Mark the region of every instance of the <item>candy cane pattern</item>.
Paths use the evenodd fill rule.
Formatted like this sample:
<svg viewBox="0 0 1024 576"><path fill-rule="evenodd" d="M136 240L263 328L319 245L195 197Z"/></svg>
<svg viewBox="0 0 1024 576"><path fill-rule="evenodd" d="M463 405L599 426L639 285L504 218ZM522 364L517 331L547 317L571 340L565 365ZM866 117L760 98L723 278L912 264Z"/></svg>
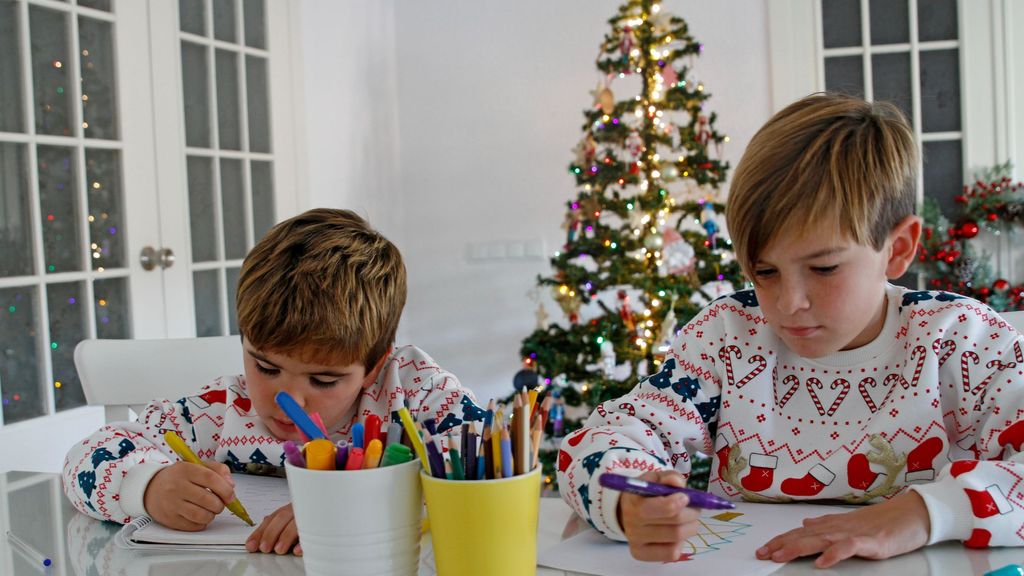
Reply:
<svg viewBox="0 0 1024 576"><path fill-rule="evenodd" d="M877 385L876 381L871 377L866 377L860 381L858 387L859 391L871 413L875 413L877 410L877 406L868 392L867 387L869 384L874 389Z"/></svg>
<svg viewBox="0 0 1024 576"><path fill-rule="evenodd" d="M972 388L970 381L970 373L969 368L970 364L977 365L981 362L978 354L972 351L966 351L961 355L962 383L963 391L974 395L978 394L985 389L998 372L993 370L983 381ZM1016 367L1016 363L1003 364L998 360L993 360L986 363L985 368L990 369L997 367L999 371L1005 368Z"/></svg>
<svg viewBox="0 0 1024 576"><path fill-rule="evenodd" d="M822 384L820 380L814 377L809 377L806 382L806 387L819 414L824 416L826 412L813 387L822 388Z"/></svg>
<svg viewBox="0 0 1024 576"><path fill-rule="evenodd" d="M916 346L911 354L911 358L916 357L917 362L912 380L908 382L902 373L889 374L884 380L883 384L890 388L890 395L895 387L891 384L898 383L905 389L917 386L921 375L926 358L927 350L922 346Z"/></svg>
<svg viewBox="0 0 1024 576"><path fill-rule="evenodd" d="M938 366L941 368L946 360L956 351L956 343L952 340L943 340L939 338L933 342L932 347L933 351L938 357ZM940 354L940 350L946 350L941 355Z"/></svg>
<svg viewBox="0 0 1024 576"><path fill-rule="evenodd" d="M777 403L780 409L785 406L798 388L801 380L794 375L788 375L784 378L783 383L791 386Z"/></svg>
<svg viewBox="0 0 1024 576"><path fill-rule="evenodd" d="M721 348L718 353L719 357L725 365L727 379L730 385L738 389L743 387L751 381L767 367L767 363L764 357L759 355L754 355L749 358L748 363L753 364L759 364L753 370L737 382L734 377L734 372L732 362L732 354L738 360L742 358L742 352L736 345L728 345Z"/></svg>
<svg viewBox="0 0 1024 576"><path fill-rule="evenodd" d="M842 378L838 378L832 382L830 389L835 390L839 385L843 388L832 404L827 412L827 416L833 416L851 389L851 384L846 380Z"/></svg>

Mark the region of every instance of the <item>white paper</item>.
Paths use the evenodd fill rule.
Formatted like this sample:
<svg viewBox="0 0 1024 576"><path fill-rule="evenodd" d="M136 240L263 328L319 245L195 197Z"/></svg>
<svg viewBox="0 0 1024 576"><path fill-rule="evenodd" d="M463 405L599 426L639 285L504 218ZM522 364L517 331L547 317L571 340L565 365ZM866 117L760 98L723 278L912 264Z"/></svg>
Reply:
<svg viewBox="0 0 1024 576"><path fill-rule="evenodd" d="M688 559L673 563L642 562L632 558L627 544L611 540L589 527L580 533L538 553L538 564L548 567L602 576L619 576L623 574L634 576L678 576L686 574L741 574L754 576L767 575L781 568L783 564L759 560L754 555L755 551L775 536L800 526L805 518L843 512L841 507L804 504L766 504L738 503L735 510L704 511L701 518L702 527L696 536L688 540Z"/></svg>
<svg viewBox="0 0 1024 576"><path fill-rule="evenodd" d="M141 517L123 527L115 539L119 546L135 549L165 549L171 547L196 550L224 550L245 551L245 542L254 529L225 509L204 530L197 532L178 531L159 524L147 516ZM234 474L235 494L242 503L257 527L264 517L290 502L287 481L283 478Z"/></svg>

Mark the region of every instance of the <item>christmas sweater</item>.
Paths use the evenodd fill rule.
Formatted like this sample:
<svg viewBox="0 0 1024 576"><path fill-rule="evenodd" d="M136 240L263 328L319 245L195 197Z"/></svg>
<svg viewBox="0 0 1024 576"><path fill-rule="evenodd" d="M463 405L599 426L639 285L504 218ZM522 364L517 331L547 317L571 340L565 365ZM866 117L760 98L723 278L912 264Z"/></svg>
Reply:
<svg viewBox="0 0 1024 576"><path fill-rule="evenodd" d="M145 490L151 478L161 469L180 460L163 440L164 431L171 430L178 432L200 459L223 462L236 472L244 472L253 464L276 468L284 465L283 441L272 435L252 408L243 375L220 378L194 395L173 401L164 399L151 402L134 422L110 423L74 446L67 456L63 470L63 484L66 495L79 511L99 519L125 523L146 513L143 504ZM434 418L439 433L459 426L465 421L482 421L485 411L477 406L471 392L463 388L456 377L439 367L433 359L415 346L395 348L386 360L374 384L364 390L338 427L330 432L331 441L351 440L350 428L370 414L378 415L384 422L397 421L397 410L405 405L416 420Z"/></svg>
<svg viewBox="0 0 1024 576"><path fill-rule="evenodd" d="M636 476L648 471L673 468L688 476L694 451L713 455L709 492L735 500L781 502L820 499L857 503L878 502L912 488L922 496L931 519L930 543L958 539L970 546L1024 546L1024 358L1022 337L992 309L972 299L944 292L912 291L889 285L887 289L887 312L881 334L866 346L815 359L803 358L790 351L768 326L752 289L717 298L682 328L658 373L641 381L628 395L599 405L583 427L563 440L558 457L558 481L562 496L577 513L610 539L625 540L617 515L619 492L601 487L597 478L606 470Z"/></svg>

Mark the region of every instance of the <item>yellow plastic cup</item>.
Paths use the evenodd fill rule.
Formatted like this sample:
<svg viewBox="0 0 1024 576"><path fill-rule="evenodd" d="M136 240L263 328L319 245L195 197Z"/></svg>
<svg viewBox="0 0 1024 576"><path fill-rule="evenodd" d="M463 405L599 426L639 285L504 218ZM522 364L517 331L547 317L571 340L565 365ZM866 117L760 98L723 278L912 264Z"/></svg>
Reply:
<svg viewBox="0 0 1024 576"><path fill-rule="evenodd" d="M539 466L528 474L495 480L461 481L435 478L420 472L425 497L438 576L522 576L536 574L536 549L539 502L541 487Z"/></svg>

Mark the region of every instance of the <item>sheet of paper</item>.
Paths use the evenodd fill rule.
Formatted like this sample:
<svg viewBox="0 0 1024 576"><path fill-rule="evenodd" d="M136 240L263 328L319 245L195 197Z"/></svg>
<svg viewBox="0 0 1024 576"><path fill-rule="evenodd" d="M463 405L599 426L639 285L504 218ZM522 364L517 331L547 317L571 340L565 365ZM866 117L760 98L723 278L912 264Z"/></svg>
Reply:
<svg viewBox="0 0 1024 576"><path fill-rule="evenodd" d="M742 574L756 576L771 574L784 565L755 559L754 552L774 536L799 526L805 518L841 512L841 507L804 504L766 504L738 503L736 510L716 511L705 511L701 518L702 527L696 536L689 540L685 559L670 563L641 562L633 559L626 544L610 540L590 528L538 553L538 563L543 566L601 576L619 576L626 573L635 576L679 576L687 574Z"/></svg>
<svg viewBox="0 0 1024 576"><path fill-rule="evenodd" d="M244 549L244 543L254 528L249 526L225 509L204 531L190 532L174 530L156 523L145 517L127 525L122 530L118 543L133 548L154 544L161 548L177 545L187 546L193 549L208 547L214 549ZM290 501L287 483L284 478L235 474L235 493L257 526L263 518Z"/></svg>

